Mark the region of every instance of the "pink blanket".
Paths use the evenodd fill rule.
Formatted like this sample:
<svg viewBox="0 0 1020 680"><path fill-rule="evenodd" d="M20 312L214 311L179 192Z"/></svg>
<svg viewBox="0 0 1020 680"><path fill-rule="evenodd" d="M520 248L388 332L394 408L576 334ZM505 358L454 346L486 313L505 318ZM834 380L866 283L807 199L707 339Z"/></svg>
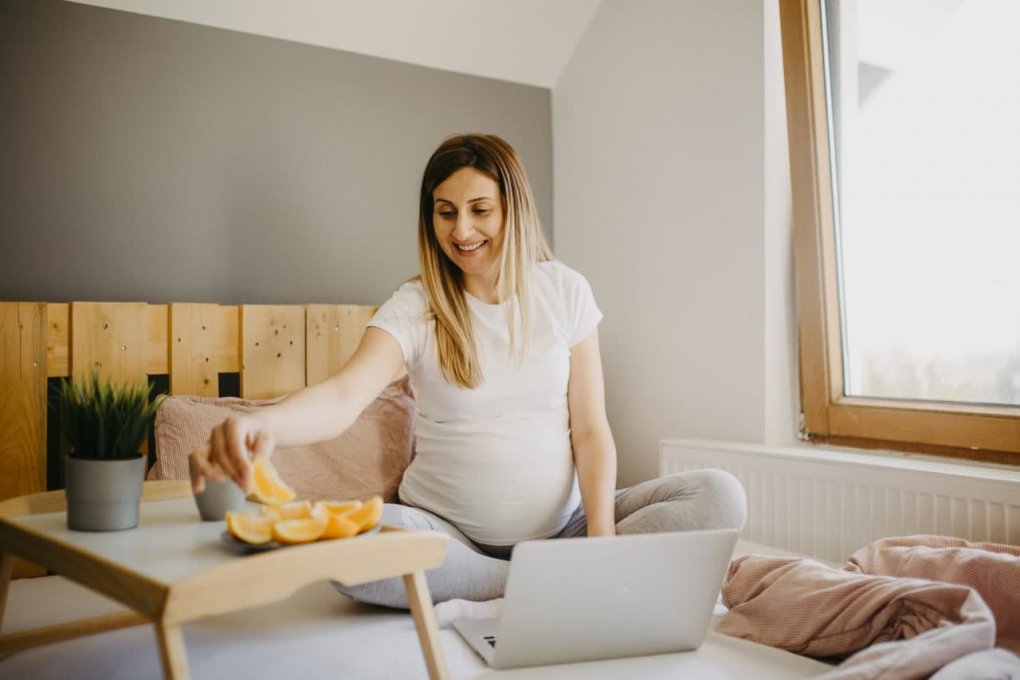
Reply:
<svg viewBox="0 0 1020 680"><path fill-rule="evenodd" d="M824 677L843 680L886 677L923 679L955 660L996 646L996 616L999 620L999 643L1012 649L1020 633L1017 626L1020 615L1020 548L990 544L973 544L943 537L919 536L878 541L856 552L842 571L810 560L751 556L733 561L723 588L723 601L730 610L719 623L718 632L817 657L851 657Z"/></svg>
<svg viewBox="0 0 1020 680"><path fill-rule="evenodd" d="M1020 546L989 543L974 543L951 537L921 535L880 540L860 549L852 555L844 569L860 573L925 579L967 585L977 590L994 615L997 628L996 645L1020 654Z"/></svg>

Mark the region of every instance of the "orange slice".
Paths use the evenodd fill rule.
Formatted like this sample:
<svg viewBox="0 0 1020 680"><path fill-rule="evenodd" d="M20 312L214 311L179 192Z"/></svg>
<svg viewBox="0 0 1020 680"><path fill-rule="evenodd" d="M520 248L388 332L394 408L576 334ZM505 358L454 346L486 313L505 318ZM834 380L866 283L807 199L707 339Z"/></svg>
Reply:
<svg viewBox="0 0 1020 680"><path fill-rule="evenodd" d="M323 536L327 524L317 519L309 518L276 521L272 526L272 537L281 543L288 544L294 544L314 542Z"/></svg>
<svg viewBox="0 0 1020 680"><path fill-rule="evenodd" d="M359 533L372 529L379 521L382 515L383 507L383 501L380 495L376 495L366 501L359 507L340 515L358 524L359 526Z"/></svg>
<svg viewBox="0 0 1020 680"><path fill-rule="evenodd" d="M316 512L324 512L328 514L342 514L360 507L363 503L359 500L347 501L340 501L324 500L315 503Z"/></svg>
<svg viewBox="0 0 1020 680"><path fill-rule="evenodd" d="M226 521L229 533L239 540L252 545L266 544L272 540L273 534L274 519L270 517L258 517L238 512L226 512Z"/></svg>
<svg viewBox="0 0 1020 680"><path fill-rule="evenodd" d="M265 456L256 456L252 462L253 488L251 495L254 500L269 505L281 505L293 501L296 497L296 492L282 480L269 458Z"/></svg>
<svg viewBox="0 0 1020 680"><path fill-rule="evenodd" d="M310 501L305 500L303 501L296 501L279 505L264 505L260 506L260 512L262 516L271 517L277 520L302 519L312 517L312 506Z"/></svg>
<svg viewBox="0 0 1020 680"><path fill-rule="evenodd" d="M360 524L350 519L343 514L331 514L326 520L325 528L322 539L340 539L354 536L359 533L361 529Z"/></svg>

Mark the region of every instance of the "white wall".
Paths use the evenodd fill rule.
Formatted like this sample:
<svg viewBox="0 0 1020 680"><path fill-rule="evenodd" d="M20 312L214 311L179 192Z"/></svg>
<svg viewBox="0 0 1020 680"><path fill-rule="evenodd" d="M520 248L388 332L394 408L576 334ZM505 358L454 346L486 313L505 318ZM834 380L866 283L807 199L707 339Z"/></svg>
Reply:
<svg viewBox="0 0 1020 680"><path fill-rule="evenodd" d="M80 3L294 41L445 70L549 88L554 83L601 0L393 0L290 0L286 2L239 0L71 0Z"/></svg>
<svg viewBox="0 0 1020 680"><path fill-rule="evenodd" d="M754 442L794 438L790 303L788 187L782 167L771 167L783 141L765 128L783 122L781 81L775 84L778 54L765 59L765 46L778 50L778 11L772 0L604 0L553 92L555 237L557 257L586 274L606 317L600 329L609 413L620 457L620 484L631 484L658 473L658 441L665 437L702 437ZM766 87L766 69L774 80Z"/></svg>
<svg viewBox="0 0 1020 680"><path fill-rule="evenodd" d="M764 0L763 51L765 144L764 150L765 260L765 423L764 444L787 445L796 442L799 425L799 381L792 236L793 227L791 185L780 24L778 0Z"/></svg>

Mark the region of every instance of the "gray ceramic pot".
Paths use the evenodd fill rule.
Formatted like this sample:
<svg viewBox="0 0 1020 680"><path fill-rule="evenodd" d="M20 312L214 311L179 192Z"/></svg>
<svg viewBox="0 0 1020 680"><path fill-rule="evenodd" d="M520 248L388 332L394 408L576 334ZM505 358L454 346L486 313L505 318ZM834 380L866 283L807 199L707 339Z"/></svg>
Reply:
<svg viewBox="0 0 1020 680"><path fill-rule="evenodd" d="M68 457L66 461L66 477L67 523L69 529L87 531L115 531L134 528L138 525L139 508L146 463L145 457L140 456L132 459L120 460L93 460Z"/></svg>

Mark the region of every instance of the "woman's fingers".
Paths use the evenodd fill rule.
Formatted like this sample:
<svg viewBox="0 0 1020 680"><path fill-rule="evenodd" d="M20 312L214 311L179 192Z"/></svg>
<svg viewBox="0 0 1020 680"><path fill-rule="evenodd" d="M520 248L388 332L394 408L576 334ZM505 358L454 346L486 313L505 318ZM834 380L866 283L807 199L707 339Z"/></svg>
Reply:
<svg viewBox="0 0 1020 680"><path fill-rule="evenodd" d="M222 480L224 475L219 468L210 462L209 458L210 450L210 445L207 443L189 455L190 460L189 471L191 479L192 487L195 493L201 493L205 487L205 479Z"/></svg>
<svg viewBox="0 0 1020 680"><path fill-rule="evenodd" d="M210 445L211 449L210 458L210 462L218 467L227 478L235 479L235 472L233 462L228 452L227 440L227 436L225 432L225 423L213 429L210 436Z"/></svg>
<svg viewBox="0 0 1020 680"><path fill-rule="evenodd" d="M246 422L230 418L223 425L226 449L226 457L229 462L230 468L229 474L242 490L248 491L248 479L250 475L250 465L251 455L248 443L249 434Z"/></svg>
<svg viewBox="0 0 1020 680"><path fill-rule="evenodd" d="M189 466L189 471L192 488L195 494L203 492L205 487L204 476L200 469L201 465L197 457L202 449L208 450L208 445L204 445L201 449L190 454L191 462Z"/></svg>
<svg viewBox="0 0 1020 680"><path fill-rule="evenodd" d="M258 420L247 418L229 418L212 430L208 444L201 449L204 466L199 467L202 476L220 480L230 478L244 490L249 493L251 482L251 458L258 453L270 453L273 447L273 438L261 425ZM198 483L193 477L193 486Z"/></svg>

